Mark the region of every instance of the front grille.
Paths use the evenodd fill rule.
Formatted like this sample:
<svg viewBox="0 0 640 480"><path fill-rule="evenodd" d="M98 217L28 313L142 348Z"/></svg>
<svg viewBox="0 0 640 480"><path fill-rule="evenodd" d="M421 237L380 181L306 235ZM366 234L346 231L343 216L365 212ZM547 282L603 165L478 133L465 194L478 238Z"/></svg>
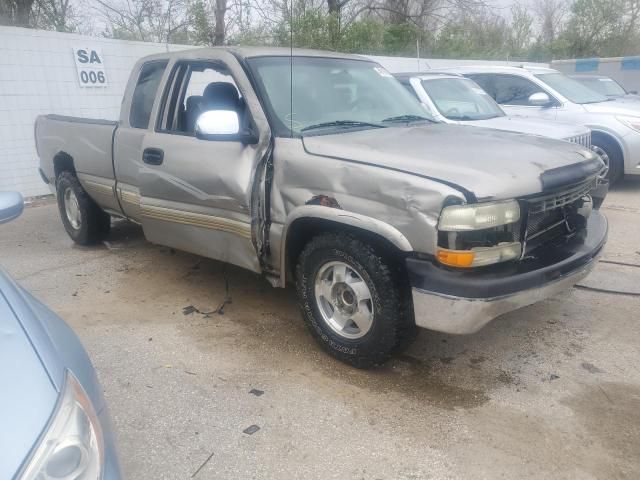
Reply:
<svg viewBox="0 0 640 480"><path fill-rule="evenodd" d="M527 222L527 239L530 240L542 234L552 228L565 221L565 216L562 208L556 208L558 209L550 210L545 212L529 214Z"/></svg>
<svg viewBox="0 0 640 480"><path fill-rule="evenodd" d="M597 180L593 179L561 191L522 200L528 213L526 217L525 254L560 236L575 233L577 228L575 220L577 209L582 204L581 199L587 195L596 185Z"/></svg>
<svg viewBox="0 0 640 480"><path fill-rule="evenodd" d="M529 214L534 214L541 213L559 208L573 203L586 195L597 186L597 179L593 179L563 191L536 197L526 200Z"/></svg>
<svg viewBox="0 0 640 480"><path fill-rule="evenodd" d="M564 140L566 141L580 145L589 148L591 147L591 132L589 132L589 133L581 135L569 137Z"/></svg>

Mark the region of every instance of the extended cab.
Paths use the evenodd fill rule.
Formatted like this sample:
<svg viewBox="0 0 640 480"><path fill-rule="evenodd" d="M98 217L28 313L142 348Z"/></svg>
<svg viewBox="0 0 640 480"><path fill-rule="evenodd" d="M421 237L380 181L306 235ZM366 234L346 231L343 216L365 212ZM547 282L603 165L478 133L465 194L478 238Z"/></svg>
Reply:
<svg viewBox="0 0 640 480"><path fill-rule="evenodd" d="M266 276L276 287L295 282L302 314L316 340L335 356L361 368L379 363L409 343L418 326L450 333L473 333L498 315L535 302L571 287L591 270L607 239L607 220L596 208L607 189L597 181L603 162L589 149L567 142L474 127L435 123L421 104L378 63L359 57L326 52L287 49L215 48L163 54L142 59L132 71L118 122L51 116L38 117L35 128L42 176L56 190L62 221L71 238L82 244L99 241L108 234L112 214L140 223L148 240L237 265Z"/></svg>

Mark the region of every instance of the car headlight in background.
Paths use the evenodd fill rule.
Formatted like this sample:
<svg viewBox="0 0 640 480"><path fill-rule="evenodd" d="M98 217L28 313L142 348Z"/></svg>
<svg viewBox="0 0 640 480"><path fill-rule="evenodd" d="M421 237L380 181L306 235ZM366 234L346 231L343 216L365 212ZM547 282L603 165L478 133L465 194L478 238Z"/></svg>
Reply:
<svg viewBox="0 0 640 480"><path fill-rule="evenodd" d="M638 132L640 132L640 117L628 116L617 116L616 119L628 127Z"/></svg>
<svg viewBox="0 0 640 480"><path fill-rule="evenodd" d="M99 421L89 398L73 374L67 370L65 385L47 429L22 472L18 477L21 480L99 480L102 476L104 457L104 449L102 432Z"/></svg>
<svg viewBox="0 0 640 480"><path fill-rule="evenodd" d="M520 205L515 199L510 201L448 206L443 209L438 224L438 247L436 257L440 263L450 266L465 268L484 266L519 258L522 252L522 245L519 240L520 234Z"/></svg>

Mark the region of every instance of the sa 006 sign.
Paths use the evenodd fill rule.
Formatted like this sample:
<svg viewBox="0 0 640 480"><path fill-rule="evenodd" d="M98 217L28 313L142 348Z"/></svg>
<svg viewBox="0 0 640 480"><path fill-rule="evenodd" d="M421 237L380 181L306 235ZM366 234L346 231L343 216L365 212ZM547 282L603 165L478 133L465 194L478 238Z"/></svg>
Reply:
<svg viewBox="0 0 640 480"><path fill-rule="evenodd" d="M105 87L108 85L103 60L102 50L98 48L82 47L78 47L73 49L74 56L78 78L81 87Z"/></svg>

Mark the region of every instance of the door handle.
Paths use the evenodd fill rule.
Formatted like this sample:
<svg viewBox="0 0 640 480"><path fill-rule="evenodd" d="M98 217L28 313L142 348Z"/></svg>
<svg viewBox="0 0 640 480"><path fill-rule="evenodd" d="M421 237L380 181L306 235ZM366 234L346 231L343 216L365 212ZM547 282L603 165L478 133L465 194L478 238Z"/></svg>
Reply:
<svg viewBox="0 0 640 480"><path fill-rule="evenodd" d="M164 153L163 150L156 148L146 148L143 152L142 159L144 163L151 165L161 165L163 162Z"/></svg>

